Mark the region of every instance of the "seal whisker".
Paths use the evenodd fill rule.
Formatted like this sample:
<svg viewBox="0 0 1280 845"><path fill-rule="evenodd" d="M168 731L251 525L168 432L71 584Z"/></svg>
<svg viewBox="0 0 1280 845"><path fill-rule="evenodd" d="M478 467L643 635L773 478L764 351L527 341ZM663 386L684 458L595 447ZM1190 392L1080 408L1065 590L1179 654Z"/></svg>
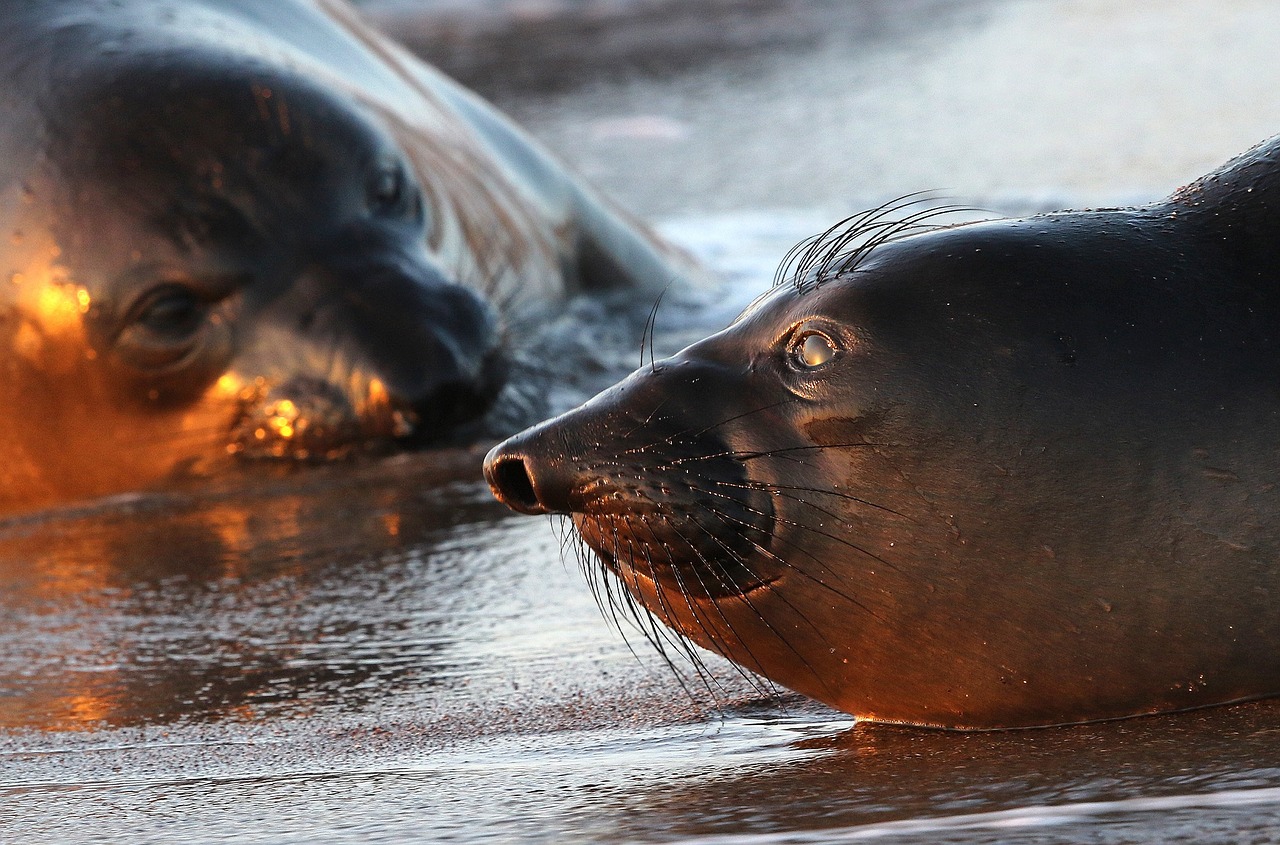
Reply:
<svg viewBox="0 0 1280 845"><path fill-rule="evenodd" d="M629 436L644 427L650 424L661 409L667 405L667 400L665 399L657 405L656 405L646 418L640 421L631 429L624 433L624 436Z"/></svg>
<svg viewBox="0 0 1280 845"><path fill-rule="evenodd" d="M742 592L736 596L785 648L791 652L799 661L825 687L825 683L813 665L753 602L748 592ZM720 608L718 603L712 602L714 607L747 655L756 665L752 670L758 673L767 684L772 694L777 695L777 688L761 671L762 664L755 656L746 640L738 634L732 622ZM690 519L691 523L720 546L724 552L747 571L751 570L744 557L726 544L712 531L695 518ZM832 645L822 630L802 611L777 590L770 592L808 625L823 643ZM698 558L709 567L715 567L727 573L723 565L709 560L690 544ZM706 510L723 521L725 516L709 506ZM762 584L767 589L767 581ZM758 549L758 544L751 542Z"/></svg>
<svg viewBox="0 0 1280 845"><path fill-rule="evenodd" d="M854 597L840 590L763 546L753 540L748 540L756 549L779 565L812 582L846 600L877 620L884 621L876 612ZM840 573L832 569L825 563L802 546L772 532L768 535L771 540L782 543L810 559L832 578L839 578ZM719 517L740 527L752 527L745 523L716 509L710 509Z"/></svg>
<svg viewBox="0 0 1280 845"><path fill-rule="evenodd" d="M812 466L807 460L784 453L791 451L785 448L764 453L750 451L734 450L690 456L674 459L664 467L669 469L679 466L718 459L727 459L742 463L760 457L777 457L803 467L808 467Z"/></svg>
<svg viewBox="0 0 1280 845"><path fill-rule="evenodd" d="M653 531L652 526L641 519L667 556L669 567L675 579L680 594L691 617L708 641L714 644L718 643L721 648L728 648L724 639L708 628L703 616L693 602L691 594L671 553L670 547L661 541ZM649 550L650 546L646 543L645 558L650 570L652 582L660 602L665 602L655 566ZM732 663L734 670L754 688L759 690L759 679L736 663ZM701 656L691 651L687 654L701 670L709 672ZM695 574L704 592L708 589L696 569ZM716 606L717 612L734 635L731 625Z"/></svg>
<svg viewBox="0 0 1280 845"><path fill-rule="evenodd" d="M818 535L834 541L852 550L879 562L888 568L901 572L901 568L871 551L852 542L845 538L812 527L799 522L775 516L775 520L782 524Z"/></svg>
<svg viewBox="0 0 1280 845"><path fill-rule="evenodd" d="M717 535L700 522L695 516L691 516L690 522L715 542L724 552L747 572L752 578L761 582L761 586L768 587L768 579L763 578L754 572L743 554L730 547ZM735 529L752 526L721 511L713 506L705 505L704 510ZM819 638L826 642L826 635L812 621L783 595L775 593L780 601L789 607L800 618L809 624ZM783 639L764 615L754 606L746 590L738 596L779 638ZM789 564L748 537L748 541L759 552L788 568L794 568ZM710 561L695 550L701 560L710 567L714 566L727 575L727 569L718 562Z"/></svg>
<svg viewBox="0 0 1280 845"><path fill-rule="evenodd" d="M672 467L690 463L727 458L743 463L747 461L765 457L784 457L797 463L807 466L805 462L788 457L788 453L826 448L849 448L861 446L875 447L883 444L861 442L845 444L829 444L825 446L783 447L775 449L760 451L738 450L727 450L699 455L693 455L672 459L667 466Z"/></svg>
<svg viewBox="0 0 1280 845"><path fill-rule="evenodd" d="M694 486L690 489L709 495L725 499L746 510L759 516L770 518L773 522L812 531L842 543L857 551L872 557L889 568L901 571L893 564L880 558L872 553L838 536L824 533L798 522L786 519L776 514L765 514L758 510L730 495L702 487ZM820 509L823 514L834 517L842 526L849 527L844 521L824 510ZM748 523L736 520L740 526L748 528L753 527ZM813 560L825 569L825 565L815 557L810 556ZM779 558L778 562L789 565L786 561ZM775 533L770 535L775 539L779 539ZM828 570L829 574L836 575L834 571ZM715 483L719 483L712 479L707 479Z"/></svg>
<svg viewBox="0 0 1280 845"><path fill-rule="evenodd" d="M838 222L825 233L820 240L821 252L828 256L837 254L855 238L862 233L883 225L892 225L900 219L889 216L910 208L932 201L937 193L933 190L921 190L906 194L886 202L863 213ZM819 261L809 267L819 266Z"/></svg>
<svg viewBox="0 0 1280 845"><path fill-rule="evenodd" d="M757 407L745 412L726 418L697 430L687 428L664 439L663 444L670 444L678 438L685 437L693 439L700 438L728 424L741 421L756 414L786 406L798 401L795 397Z"/></svg>
<svg viewBox="0 0 1280 845"><path fill-rule="evenodd" d="M634 602L630 590L624 589L622 593L622 604L619 605L608 578L599 578L599 584L605 591L617 629L628 649L634 654L616 611L621 611L634 627L656 651L665 664L675 671L675 667L666 651L664 643L670 635L661 633L659 628L655 625L652 612L645 608L638 608ZM621 545L615 527L609 533L612 544L612 555L616 558L622 554ZM584 542L580 560L585 569L589 560L596 559ZM596 573L601 570L598 566L590 566L589 580L596 581Z"/></svg>
<svg viewBox="0 0 1280 845"><path fill-rule="evenodd" d="M639 571L633 569L631 585L623 594L625 600L646 639L658 650L665 663L680 678L679 671L667 653L664 643L670 643L688 659L700 676L704 670L700 659L689 642L671 634L675 618L659 590L656 594L660 604L661 616L646 606L636 605L633 594L640 594ZM617 518L611 517L609 521L614 547L614 561L623 560L617 526ZM657 585L657 573L646 547L644 557L650 568L652 578ZM657 625L658 620L668 627L662 628ZM635 560L635 555L629 555L624 559ZM630 524L624 519L623 525L630 529ZM643 624L647 619L648 627Z"/></svg>
<svg viewBox="0 0 1280 845"><path fill-rule="evenodd" d="M916 191L886 202L875 208L853 214L837 222L824 231L800 241L785 254L775 274L772 286L776 287L790 280L796 282L808 275L813 268L822 264L821 256L829 253L832 239L839 244L847 243L849 239L856 237L866 224L880 217L922 201L930 191Z"/></svg>
<svg viewBox="0 0 1280 845"><path fill-rule="evenodd" d="M622 634L621 626L614 607L612 597L608 597L609 608L606 610L606 596L601 594L601 587L608 588L608 582L591 577L595 567L588 567L589 548L581 538L571 527L572 523L568 518L551 515L549 519L552 523L559 542L560 557L563 562L571 549L579 569L588 584L588 588L596 605L602 616L608 619L612 616L612 625Z"/></svg>
<svg viewBox="0 0 1280 845"><path fill-rule="evenodd" d="M628 611L642 633L660 653L665 661L670 662L663 644L667 637L655 626L648 628L645 623L652 624L655 615L650 609L636 606L631 595L640 588L637 582L632 586L624 584L627 588L622 595ZM611 560L623 560L623 545L618 530L616 516L608 517L609 529L607 534L611 539L612 545ZM687 644L678 647L682 649L687 648ZM633 578L639 577L633 572Z"/></svg>
<svg viewBox="0 0 1280 845"><path fill-rule="evenodd" d="M900 444L880 443L861 441L860 442L817 444L805 446L783 447L776 449L752 452L745 451L734 453L728 453L727 456L743 462L763 458L774 457L790 453L838 448L894 448Z"/></svg>
<svg viewBox="0 0 1280 845"><path fill-rule="evenodd" d="M820 242L807 263L797 267L794 284L798 293L803 294L809 285L816 289L832 273L848 272L876 247L895 239L938 227L922 225L924 221L947 214L973 210L962 206L952 205L936 206L914 212L902 218L885 219L886 215L926 202L925 197L878 210L870 219L856 220L844 231L837 234L824 244Z"/></svg>
<svg viewBox="0 0 1280 845"><path fill-rule="evenodd" d="M759 690L759 683L767 684L763 691L771 695L776 695L776 689L771 682L765 679L760 669L764 664L755 656L750 647L717 602L710 602L717 615L756 667L746 666L759 676L743 675ZM692 601L688 590L684 585L679 567L671 556L670 548L665 544L661 545L667 553L671 565L670 569L677 581L690 613L710 642L719 644L723 654L734 649L722 638L708 631ZM673 526L674 532L713 574L717 569L724 575L729 575L721 564L707 559L685 535ZM774 628L767 618L760 613L745 595L740 595L747 605L761 622L772 631L785 646L794 650ZM692 523L710 537L727 552L733 555L733 551L693 519ZM712 594L696 567L693 571L705 595ZM733 665L742 673L744 668L735 661ZM723 587L728 586L717 576ZM738 559L739 563L745 566L745 562ZM804 661L803 657L797 653L797 657Z"/></svg>
<svg viewBox="0 0 1280 845"><path fill-rule="evenodd" d="M775 492L789 499L817 508L817 506L791 493L791 491L802 493L811 493L828 496L863 505L897 516L917 524L919 520L893 509L853 495L836 491L795 485L787 485L753 480L746 483L737 483L717 480L714 482L724 486ZM819 508L818 509L832 517L839 518L834 514Z"/></svg>
<svg viewBox="0 0 1280 845"><path fill-rule="evenodd" d="M753 540L751 544L759 552L785 568L818 585L829 589L839 597L850 602L878 621L883 622L882 618L859 601L832 587L820 579L791 564ZM744 593L740 598L784 645L800 659L801 663L811 670L820 684L832 692L816 669L756 607L749 596ZM819 626L798 606L787 597L784 591L771 589L766 581L765 587L776 599L784 604L798 617L807 623L819 640L829 648L834 649L837 645L828 638L825 631ZM714 508L708 508L709 512L727 524L741 526L742 522ZM725 551L745 565L740 554L725 546ZM694 518L693 523L705 532L714 534ZM818 562L811 554L807 556Z"/></svg>
<svg viewBox="0 0 1280 845"><path fill-rule="evenodd" d="M696 431L691 428L684 428L661 439L639 446L620 451L618 456L642 453L662 445L672 445L678 438L685 437L697 438L705 435L724 425L741 420L752 415L789 404L797 400L793 398L756 408L712 424ZM666 399L657 407L661 408L666 405ZM646 423L653 417L651 413Z"/></svg>
<svg viewBox="0 0 1280 845"><path fill-rule="evenodd" d="M789 452L812 450L826 448L885 447L891 445L867 442L832 444L797 447L782 447L775 449L761 451L745 450L724 450L673 458L659 465L666 470L686 464L727 458L739 461L751 460L763 457L781 456ZM630 454L643 454L645 450L655 448L661 445L675 445L659 441L645 446L619 452L619 457ZM611 461L601 461L597 466L610 466L625 467L625 464ZM805 465L801 460L796 462Z"/></svg>
<svg viewBox="0 0 1280 845"><path fill-rule="evenodd" d="M775 522L808 531L833 540L874 559L894 570L901 571L898 567L886 560L840 536L825 532L792 520L788 520L774 513L771 517ZM733 502L744 509L765 516L759 512L753 509L748 505L729 495L708 489L695 487L694 489L707 495L721 497Z"/></svg>
<svg viewBox="0 0 1280 845"><path fill-rule="evenodd" d="M646 343L648 342L650 367L653 368L656 362L656 357L654 351L654 335L656 331L656 322L658 311L663 299L670 288L670 284L658 294L645 322L642 332L640 347L640 368L644 366L644 354Z"/></svg>
<svg viewBox="0 0 1280 845"><path fill-rule="evenodd" d="M833 256L831 262L820 267L815 278L815 287L820 285L826 278L854 272L862 261L877 247L902 237L938 228L932 225L923 225L925 221L946 215L967 211L980 211L980 209L956 205L948 205L915 213L897 221L886 221L885 225L871 237L844 256Z"/></svg>
<svg viewBox="0 0 1280 845"><path fill-rule="evenodd" d="M605 577L599 564L599 560L585 543L578 544L579 563L596 592L602 591L608 606L606 618L610 619L632 655L639 659L630 642L622 623L624 619L649 642L664 660L669 663L663 644L655 640L649 629L641 621L640 614L645 614L646 618L652 615L646 609L637 607L629 591L624 588L620 597L616 594L612 579ZM619 549L615 548L615 553L620 553ZM670 636L663 634L662 639ZM653 631L657 634L656 626Z"/></svg>
<svg viewBox="0 0 1280 845"><path fill-rule="evenodd" d="M650 552L652 545L640 541L630 520L608 515L609 529L607 533L612 552L604 557L620 562L618 566L609 567L624 587L620 594L628 615L645 638L659 653L664 662L676 676L692 699L696 700L683 682L679 668L667 653L665 643L670 643L683 655L713 700L719 700L723 687L706 666L704 661L691 642L674 634L677 616L676 610L658 587L660 577ZM642 591L639 581L641 574L638 564L642 559L648 570L648 578L655 586L656 609L637 603L636 598ZM697 610L690 601L688 589L680 582L679 591L700 630L713 642L717 639L703 622ZM621 536L620 523L631 538L625 541L629 553L623 554L624 541ZM748 674L743 675L758 689L759 680ZM613 601L609 578L602 583ZM602 572L607 567L593 567L593 572ZM741 674L744 670L735 664L734 669ZM621 565L624 560L633 561L629 566ZM671 551L659 542L669 557ZM652 527L646 524L646 529L652 534ZM632 545L634 539L640 550Z"/></svg>
<svg viewBox="0 0 1280 845"><path fill-rule="evenodd" d="M800 280L805 282L811 277L820 278L850 251L856 252L870 249L869 243L888 234L908 230L920 219L934 214L938 209L910 213L907 217L885 219L885 215L910 207L914 202L899 205L877 214L875 218L850 227L822 245L822 249L817 253L809 266L804 267ZM855 247L850 246L860 239L865 239Z"/></svg>
<svg viewBox="0 0 1280 845"><path fill-rule="evenodd" d="M684 674L667 652L664 643L670 643L683 655L701 684L714 701L718 700L716 689L718 682L708 671L701 658L688 643L673 635L670 628L659 627L659 623L665 626L666 622L658 618L646 607L637 603L635 599L624 586L621 593L624 604L620 606L610 584L612 579L603 576L601 580L609 594L612 607L624 610L632 624L658 653L664 665L672 674L681 688L692 701L698 700L685 681ZM618 629L628 650L638 663L644 663L619 625ZM639 622L642 618L647 621L648 625Z"/></svg>
<svg viewBox="0 0 1280 845"><path fill-rule="evenodd" d="M689 640L674 636L673 641L682 653L713 700L718 703L724 687L707 666L703 657ZM658 620L669 627L662 629L664 637L672 637L672 631L676 629L674 609L666 600L664 592L660 589L656 565L653 560L649 544L644 544L644 558L663 616L660 620L645 604L638 605L638 612L643 612L651 621ZM716 642L715 635L707 629L701 617L691 603L687 591L677 577L680 592L694 621L711 642ZM743 668L734 664L733 669L755 687L752 676L744 673ZM628 592L627 601L635 605L636 598ZM679 676L679 671L675 665L668 662L669 668ZM670 562L670 550L663 546Z"/></svg>
<svg viewBox="0 0 1280 845"><path fill-rule="evenodd" d="M845 218L823 232L799 243L784 256L774 276L774 287L790 281L801 295L811 287L816 288L827 278L853 272L874 249L893 240L942 227L925 222L947 215L968 212L985 212L985 209L953 204L934 206L912 212L901 218L888 218L888 216L928 201L933 192L924 191L906 195L870 210Z"/></svg>

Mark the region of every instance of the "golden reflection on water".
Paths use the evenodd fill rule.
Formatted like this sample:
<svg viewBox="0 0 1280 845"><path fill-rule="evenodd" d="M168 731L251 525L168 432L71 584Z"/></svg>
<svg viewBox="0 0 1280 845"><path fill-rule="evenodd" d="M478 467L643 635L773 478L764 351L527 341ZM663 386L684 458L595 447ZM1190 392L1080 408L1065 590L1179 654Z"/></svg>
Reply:
<svg viewBox="0 0 1280 845"><path fill-rule="evenodd" d="M399 597L418 584L392 585L378 568L428 556L438 538L470 520L492 518L499 510L438 491L461 482L480 492L478 453L460 450L433 463L430 455L229 481L222 489L124 497L93 505L0 522L0 727L70 732L109 725L161 724L178 721L253 720L283 709L297 716L384 675L416 670L396 649L426 647L395 644L395 632L413 623L419 605L389 606L377 591L390 588ZM391 626L385 635L372 630L377 625Z"/></svg>
<svg viewBox="0 0 1280 845"><path fill-rule="evenodd" d="M102 695L88 692L82 692L69 697L65 705L70 721L81 727L88 728L96 726L106 721L115 708L117 703Z"/></svg>

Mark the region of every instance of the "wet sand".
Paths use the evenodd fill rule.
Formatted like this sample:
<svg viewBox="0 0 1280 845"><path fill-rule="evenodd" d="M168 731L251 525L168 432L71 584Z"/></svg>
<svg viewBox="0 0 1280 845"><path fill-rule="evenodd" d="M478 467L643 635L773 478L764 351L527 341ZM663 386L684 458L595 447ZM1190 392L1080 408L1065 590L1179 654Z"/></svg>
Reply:
<svg viewBox="0 0 1280 845"><path fill-rule="evenodd" d="M313 843L374 842L1153 842L1273 841L1280 818L1280 704L1265 703L1083 727L967 735L859 724L798 697L772 694L711 657L712 683L702 687L677 654L677 675L624 619L625 641L602 615L553 521L510 516L490 498L477 473L481 447L133 496L0 523L0 841ZM487 89L550 146L724 273L725 290L659 314L660 352L720 326L768 281L784 248L838 215L914 190L939 187L958 200L1012 211L1154 198L1280 128L1280 107L1269 94L1280 75L1280 11L1265 3L1042 2L957 3L943 16L909 4L892 25L789 37L688 57L629 79L584 63L575 76L521 90L495 82ZM621 349L619 370L639 353Z"/></svg>

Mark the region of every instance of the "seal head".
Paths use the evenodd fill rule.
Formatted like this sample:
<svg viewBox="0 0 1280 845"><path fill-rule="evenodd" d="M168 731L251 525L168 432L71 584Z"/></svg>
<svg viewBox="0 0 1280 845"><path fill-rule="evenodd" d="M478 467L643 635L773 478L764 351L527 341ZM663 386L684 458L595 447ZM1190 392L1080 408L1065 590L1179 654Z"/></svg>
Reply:
<svg viewBox="0 0 1280 845"><path fill-rule="evenodd" d="M955 728L992 728L1070 723L1197 707L1280 693L1280 617L1273 598L1280 585L1280 393L1280 283L1274 233L1280 230L1280 142L1270 142L1162 203L1141 209L1073 212L958 226L837 254L816 245L810 274L768 293L725 330L633 375L577 410L514 437L490 452L485 471L497 497L523 513L569 513L583 538L645 608L681 634L761 675L863 718Z"/></svg>
<svg viewBox="0 0 1280 845"><path fill-rule="evenodd" d="M163 75L147 62L123 67L118 61L66 103L58 103L47 155L22 183L26 205L13 213L13 283L21 316L8 320L13 369L33 399L49 398L34 448L43 454L66 443L65 425L83 426L84 418L66 405L101 408L100 425L113 415L148 420L129 434L147 436L148 461L176 467L185 457L216 462L219 449L194 455L186 435L222 428L227 454L323 460L380 442L419 443L445 436L486 409L501 387L505 367L496 312L478 293L451 280L427 249L431 214L403 150L375 118L293 74L226 68L220 57L196 54L166 61ZM170 425L183 432L176 438L153 431ZM51 385L74 381L74 397ZM136 464L137 449L115 453Z"/></svg>
<svg viewBox="0 0 1280 845"><path fill-rule="evenodd" d="M0 109L0 275L0 407L9 408L7 434L0 446L0 512L133 489L177 476L206 475L244 458L316 461L360 453L471 439L509 377L511 310L583 293L664 285L680 274L659 244L568 178L554 161L485 104L370 31L338 0L248 3L238 0L126 1L108 7L71 0L50 0L0 9L0 70L9 82Z"/></svg>

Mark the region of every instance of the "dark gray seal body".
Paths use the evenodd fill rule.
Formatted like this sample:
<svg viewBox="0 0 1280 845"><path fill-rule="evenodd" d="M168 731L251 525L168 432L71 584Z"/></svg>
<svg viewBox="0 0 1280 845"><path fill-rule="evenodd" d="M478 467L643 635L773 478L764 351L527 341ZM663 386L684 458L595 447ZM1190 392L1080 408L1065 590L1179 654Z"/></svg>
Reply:
<svg viewBox="0 0 1280 845"><path fill-rule="evenodd" d="M1138 209L1071 212L953 227L849 252L830 239L812 248L797 283L777 287L723 331L637 373L575 411L514 437L490 452L485 471L499 498L523 513L569 513L582 537L648 610L686 637L780 683L863 718L957 728L1051 725L1175 710L1280 694L1280 140L1272 140L1158 204Z"/></svg>
<svg viewBox="0 0 1280 845"><path fill-rule="evenodd" d="M135 488L171 476L211 471L237 456L325 459L371 443L418 445L451 436L488 408L504 382L507 360L502 314L514 304L613 289L662 288L682 272L673 255L565 174L543 151L488 106L366 27L341 0L33 0L0 8L0 274L0 407L6 408L0 448L0 512Z"/></svg>

